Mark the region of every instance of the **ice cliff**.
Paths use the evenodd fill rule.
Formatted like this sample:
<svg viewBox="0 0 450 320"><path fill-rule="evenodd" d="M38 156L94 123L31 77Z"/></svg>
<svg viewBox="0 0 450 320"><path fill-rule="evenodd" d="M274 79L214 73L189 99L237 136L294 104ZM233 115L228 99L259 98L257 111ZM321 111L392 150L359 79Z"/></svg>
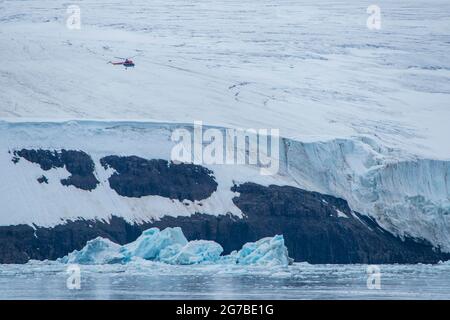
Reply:
<svg viewBox="0 0 450 320"><path fill-rule="evenodd" d="M450 251L450 161L419 158L396 149L384 147L377 140L366 138L357 139L335 139L328 141L307 143L289 140L285 140L285 148L284 152L287 174L293 177L301 188L332 195L346 199L353 210L367 214L375 218L382 227L401 237L407 236L425 239L446 251Z"/></svg>

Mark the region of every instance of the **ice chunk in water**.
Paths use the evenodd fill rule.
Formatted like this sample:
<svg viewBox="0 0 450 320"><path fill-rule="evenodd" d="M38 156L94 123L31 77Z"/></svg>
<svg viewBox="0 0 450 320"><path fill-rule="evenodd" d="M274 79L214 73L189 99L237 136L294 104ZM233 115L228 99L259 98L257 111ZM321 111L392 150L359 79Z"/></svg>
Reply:
<svg viewBox="0 0 450 320"><path fill-rule="evenodd" d="M122 247L121 252L129 259L133 257L138 257L149 260L159 260L160 252L170 246L176 245L185 246L188 242L182 231L178 226L174 228L167 228L161 231L157 228L153 228L145 230L140 237L133 242Z"/></svg>
<svg viewBox="0 0 450 320"><path fill-rule="evenodd" d="M168 247L161 251L160 257L160 261L167 263L174 264L179 264L184 265L206 263L214 263L218 261L223 250L221 245L213 241L199 240L188 242L185 246L175 245Z"/></svg>
<svg viewBox="0 0 450 320"><path fill-rule="evenodd" d="M292 262L288 255L288 251L285 245L283 236L268 237L252 243L247 243L238 251L233 251L229 256L221 256L223 249L221 245L213 241L202 240L188 241L179 227L167 228L161 231L157 228L152 228L144 231L140 237L127 245L121 246L107 239L99 237L87 242L86 246L79 251L75 250L65 257L57 260L64 263L97 264L126 263L136 257L144 259L172 264L188 265L193 264L207 264L216 263L250 265L279 266L286 266Z"/></svg>
<svg viewBox="0 0 450 320"><path fill-rule="evenodd" d="M284 243L284 239L282 235L275 235L277 236L263 238L255 242L245 244L240 251L235 254L237 264L250 265L262 265L273 266L277 265L286 266L292 263L292 259L289 258L287 248Z"/></svg>
<svg viewBox="0 0 450 320"><path fill-rule="evenodd" d="M124 256L120 252L121 246L105 238L98 237L94 239L89 241L88 241L86 245L79 251L76 250L66 256L62 258L58 259L58 261L65 263L92 264L103 264L120 263L124 261Z"/></svg>

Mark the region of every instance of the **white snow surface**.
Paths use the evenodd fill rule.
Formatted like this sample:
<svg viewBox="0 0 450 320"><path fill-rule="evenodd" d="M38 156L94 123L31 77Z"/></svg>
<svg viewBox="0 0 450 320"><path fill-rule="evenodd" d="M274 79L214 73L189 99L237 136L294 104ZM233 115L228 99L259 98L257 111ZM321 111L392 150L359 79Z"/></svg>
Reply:
<svg viewBox="0 0 450 320"><path fill-rule="evenodd" d="M377 1L382 13L382 30L369 30L366 25L368 3L358 1L238 0L221 1L143 0L89 0L66 3L55 0L31 0L27 1L0 1L0 60L0 117L10 119L24 118L43 119L129 119L189 122L200 120L212 125L249 128L279 128L283 136L305 141L368 135L379 139L383 145L405 149L421 156L443 159L450 159L450 147L447 140L450 135L450 63L448 56L450 45L450 2L443 0ZM81 8L81 30L66 29L67 7L71 3ZM136 69L127 69L106 63L116 56L135 56Z"/></svg>

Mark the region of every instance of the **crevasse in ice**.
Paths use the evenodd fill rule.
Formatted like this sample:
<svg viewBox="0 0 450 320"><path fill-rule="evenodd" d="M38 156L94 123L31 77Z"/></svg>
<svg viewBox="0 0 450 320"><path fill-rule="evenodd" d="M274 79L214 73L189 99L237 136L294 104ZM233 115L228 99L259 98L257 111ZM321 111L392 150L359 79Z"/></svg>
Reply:
<svg viewBox="0 0 450 320"><path fill-rule="evenodd" d="M213 241L202 240L188 241L179 227L167 228L161 231L157 228L146 229L139 238L129 244L122 246L101 237L88 241L85 247L79 251L75 251L58 260L64 263L97 264L127 263L137 258L177 265L208 264L215 263L250 265L285 266L291 263L282 235L264 238L256 242L245 244L241 250L233 252L229 255L221 256L223 249L221 245Z"/></svg>

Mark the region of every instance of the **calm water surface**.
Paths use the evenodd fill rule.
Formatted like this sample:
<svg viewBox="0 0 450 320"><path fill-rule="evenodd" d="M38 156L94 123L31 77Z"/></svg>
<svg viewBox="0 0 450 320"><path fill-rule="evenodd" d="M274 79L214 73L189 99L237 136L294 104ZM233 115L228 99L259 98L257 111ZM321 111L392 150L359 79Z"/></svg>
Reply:
<svg viewBox="0 0 450 320"><path fill-rule="evenodd" d="M77 290L67 289L67 266L56 262L34 262L24 265L0 265L0 299L450 299L450 264L426 265L381 265L381 289L367 289L367 265L311 265L303 263L297 263L287 268L239 267L231 265L176 266L150 262L122 265L81 266L81 288Z"/></svg>

